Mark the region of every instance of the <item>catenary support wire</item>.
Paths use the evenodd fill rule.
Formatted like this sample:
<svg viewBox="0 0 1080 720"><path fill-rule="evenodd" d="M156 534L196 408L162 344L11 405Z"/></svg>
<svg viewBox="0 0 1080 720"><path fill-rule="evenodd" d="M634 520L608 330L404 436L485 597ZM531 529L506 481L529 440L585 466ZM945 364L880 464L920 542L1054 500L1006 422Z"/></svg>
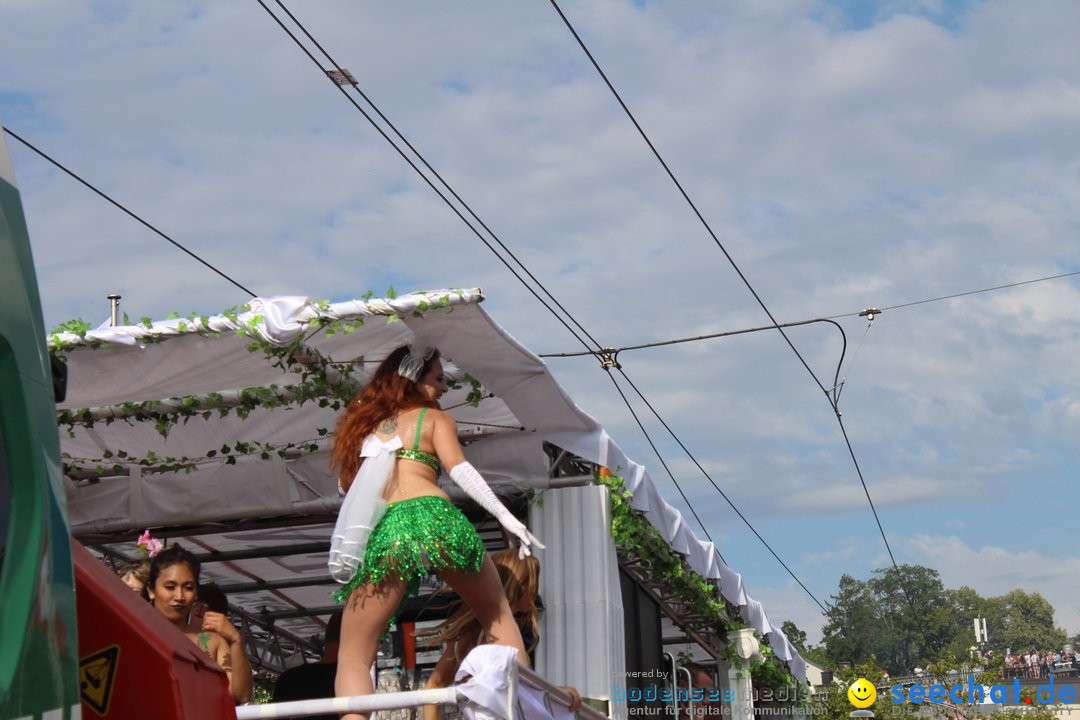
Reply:
<svg viewBox="0 0 1080 720"><path fill-rule="evenodd" d="M339 83L331 79L336 87L379 133L436 193L485 245L490 251L496 255L511 272L571 333L580 343L588 349L588 353L599 357L603 356L603 349L594 351L567 323L564 319L549 306L539 295L510 265L481 234L462 213L435 185L373 119L357 102L350 97ZM356 85L354 87L361 96L401 139L417 157L423 165L429 169L449 191L484 228L513 259L537 284L567 316L600 349L600 344L572 316L536 278L530 273L521 260L514 256L486 225L476 215L472 210L448 184L426 161L423 157L401 134ZM263 8L309 58L322 70L322 66L314 56L270 9L262 0L256 0ZM276 2L301 29L304 34L315 44L320 48L341 75L345 76L344 71L315 40L283 4L280 0ZM653 444L651 439L646 431L646 438ZM628 407L634 415L631 405L627 403ZM702 529L708 534L703 524ZM790 573L790 568L785 567ZM800 585L805 589L800 580ZM678 488L681 495L682 490ZM817 602L816 598L810 596Z"/></svg>
<svg viewBox="0 0 1080 720"><path fill-rule="evenodd" d="M691 198L626 104L555 0L549 1L620 105L690 208L746 287L794 353L813 380L826 396L839 421L839 412L836 408L833 395L824 386L768 308ZM877 524L881 530L882 538L892 558L892 552L879 519ZM858 474L869 499L869 493L860 470ZM911 604L911 597L905 586L905 594ZM894 559L894 567L899 572ZM874 511L875 519L878 514Z"/></svg>
<svg viewBox="0 0 1080 720"><path fill-rule="evenodd" d="M29 149L113 205L165 240L238 288L252 297L257 297L256 293L250 290L216 267L166 234L84 179L43 151L20 136L9 128L5 127L5 132Z"/></svg>
<svg viewBox="0 0 1080 720"><path fill-rule="evenodd" d="M469 229L503 264L542 305L586 348L591 347L568 323L566 319L559 315L472 224L461 211L435 184L354 99L339 85L331 80L337 89L400 156L464 223ZM310 60L322 71L322 65L293 32L284 24L262 0L255 0L260 5Z"/></svg>

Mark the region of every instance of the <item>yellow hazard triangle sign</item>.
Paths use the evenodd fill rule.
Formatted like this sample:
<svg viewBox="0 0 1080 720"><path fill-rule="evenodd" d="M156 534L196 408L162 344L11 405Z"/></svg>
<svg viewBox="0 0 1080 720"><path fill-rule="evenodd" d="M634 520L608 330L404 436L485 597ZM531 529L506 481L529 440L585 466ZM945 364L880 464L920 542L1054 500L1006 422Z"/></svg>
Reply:
<svg viewBox="0 0 1080 720"><path fill-rule="evenodd" d="M79 674L81 698L84 703L99 715L103 716L107 714L115 679L120 650L119 645L113 645L80 660Z"/></svg>

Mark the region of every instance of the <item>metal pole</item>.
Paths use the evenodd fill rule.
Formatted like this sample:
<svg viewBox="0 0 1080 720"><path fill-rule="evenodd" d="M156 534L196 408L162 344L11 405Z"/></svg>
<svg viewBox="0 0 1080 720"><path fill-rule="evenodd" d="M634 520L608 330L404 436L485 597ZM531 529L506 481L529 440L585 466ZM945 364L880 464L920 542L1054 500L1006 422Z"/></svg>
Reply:
<svg viewBox="0 0 1080 720"><path fill-rule="evenodd" d="M691 674L688 668L681 666L677 669L679 669L686 673L687 681L687 687L688 717L689 720L693 720L693 704L692 697L693 683Z"/></svg>
<svg viewBox="0 0 1080 720"><path fill-rule="evenodd" d="M673 719L678 720L677 681L677 665L674 655L664 650L663 655L669 659L671 664L671 675L672 697Z"/></svg>
<svg viewBox="0 0 1080 720"><path fill-rule="evenodd" d="M555 701L568 708L571 701L570 695L560 687L551 683L530 669L522 666L518 666L519 681L523 684L545 692ZM588 720L608 720L606 716L588 705L583 703L576 713L576 717Z"/></svg>
<svg viewBox="0 0 1080 720"><path fill-rule="evenodd" d="M114 293L107 296L107 298L110 302L111 308L111 315L110 326L115 327L119 325L119 302L122 296Z"/></svg>

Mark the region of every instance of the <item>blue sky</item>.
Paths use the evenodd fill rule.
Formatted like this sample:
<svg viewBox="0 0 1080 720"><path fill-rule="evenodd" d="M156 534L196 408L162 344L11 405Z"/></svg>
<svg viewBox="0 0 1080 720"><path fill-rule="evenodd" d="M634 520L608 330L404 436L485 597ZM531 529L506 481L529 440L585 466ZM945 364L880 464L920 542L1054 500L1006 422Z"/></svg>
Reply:
<svg viewBox="0 0 1080 720"><path fill-rule="evenodd" d="M813 2L637 3L596 0L562 7L771 312L782 322L849 313L1078 270L1080 59L1074 48L1080 9L1074 2ZM7 2L0 27L0 120L260 294L299 294L339 300L374 291L480 286L495 319L537 353L573 351L581 347L503 268L304 57L256 3ZM769 321L678 194L547 3L363 3L327 0L289 7L480 215L598 340L613 346L759 326ZM947 584L994 595L1019 587L1046 595L1070 634L1080 632L1075 521L1080 428L1080 294L1075 277L888 311L874 320L840 317L850 343L840 409L897 561L934 566ZM889 561L831 410L805 369L775 332L621 354L626 369L734 502L820 600L827 600L842 572L863 577ZM9 142L27 213L48 324L75 317L104 320L109 292L120 292L131 316L218 311L244 301L243 295L18 145ZM818 638L821 614L654 422L657 444L724 555L776 622L789 618ZM672 504L682 504L618 397L590 359L555 359L552 370L584 409L598 418L631 455L648 464ZM789 331L818 378L831 378L840 352L836 330L816 325Z"/></svg>

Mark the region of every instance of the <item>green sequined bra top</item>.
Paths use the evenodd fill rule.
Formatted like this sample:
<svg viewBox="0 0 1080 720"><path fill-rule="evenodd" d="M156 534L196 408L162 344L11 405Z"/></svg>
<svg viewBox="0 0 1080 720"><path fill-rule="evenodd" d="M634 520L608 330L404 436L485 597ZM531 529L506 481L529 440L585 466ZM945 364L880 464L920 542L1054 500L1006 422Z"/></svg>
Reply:
<svg viewBox="0 0 1080 720"><path fill-rule="evenodd" d="M441 474L441 463L436 455L420 450L419 447L422 423L427 407L421 409L418 419L415 435L414 445L412 449L400 449L396 451L396 457L400 459L407 459L420 462L432 468L437 474Z"/></svg>

